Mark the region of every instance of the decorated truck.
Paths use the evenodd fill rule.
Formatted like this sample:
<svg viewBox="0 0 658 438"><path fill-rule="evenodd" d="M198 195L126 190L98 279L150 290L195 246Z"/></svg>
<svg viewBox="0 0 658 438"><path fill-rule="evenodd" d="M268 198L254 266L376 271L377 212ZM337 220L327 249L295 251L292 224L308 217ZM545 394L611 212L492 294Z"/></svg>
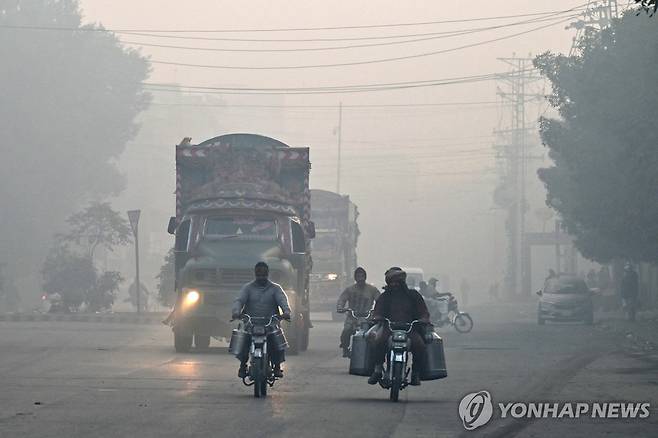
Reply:
<svg viewBox="0 0 658 438"><path fill-rule="evenodd" d="M308 186L310 165L308 148L293 148L275 139L259 135L242 133L219 136L195 145L187 138L176 147L176 216L170 219L168 232L175 235L175 263L177 300L168 321L173 330L175 351L186 352L194 345L201 349L209 347L211 337L230 337L231 306L242 286L254 278L254 264L264 260L270 267L270 279L282 286L288 296L292 311L291 324L285 328L292 353L305 350L308 345L310 323L309 314L309 276L311 268L310 240L315 235L314 226L310 219L310 195Z"/></svg>
<svg viewBox="0 0 658 438"><path fill-rule="evenodd" d="M359 230L357 222L358 214L358 209L348 196L327 191L313 189L311 193L311 218L315 224L316 236L313 242L313 270L311 276L311 300L313 304L313 310L331 310L335 319L335 308L338 297L345 287L353 282L353 272L357 265L357 256L356 252Z"/></svg>

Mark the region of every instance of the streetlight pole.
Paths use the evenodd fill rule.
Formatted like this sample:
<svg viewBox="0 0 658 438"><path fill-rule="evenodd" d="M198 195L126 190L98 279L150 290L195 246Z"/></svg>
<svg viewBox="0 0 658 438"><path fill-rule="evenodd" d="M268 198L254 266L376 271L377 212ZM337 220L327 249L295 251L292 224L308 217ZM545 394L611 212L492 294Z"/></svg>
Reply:
<svg viewBox="0 0 658 438"><path fill-rule="evenodd" d="M137 313L140 314L141 312L141 285L140 281L139 260L139 249L138 230L138 226L141 210L132 210L127 212L134 237L135 243L135 264L136 262L135 279L136 297Z"/></svg>

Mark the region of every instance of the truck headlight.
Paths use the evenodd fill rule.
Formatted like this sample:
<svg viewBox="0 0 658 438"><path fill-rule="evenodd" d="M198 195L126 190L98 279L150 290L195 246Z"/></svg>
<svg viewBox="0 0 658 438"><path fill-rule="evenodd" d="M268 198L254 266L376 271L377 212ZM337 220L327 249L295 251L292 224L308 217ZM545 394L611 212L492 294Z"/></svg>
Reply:
<svg viewBox="0 0 658 438"><path fill-rule="evenodd" d="M194 290L191 290L186 293L183 304L187 307L191 306L195 304L199 301L200 295L198 291Z"/></svg>

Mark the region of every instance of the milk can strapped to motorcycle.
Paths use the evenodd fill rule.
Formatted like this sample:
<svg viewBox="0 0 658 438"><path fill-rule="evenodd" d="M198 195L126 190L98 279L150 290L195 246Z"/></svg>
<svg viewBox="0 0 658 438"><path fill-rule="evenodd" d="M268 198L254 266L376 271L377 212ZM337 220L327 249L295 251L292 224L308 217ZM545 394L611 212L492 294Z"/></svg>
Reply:
<svg viewBox="0 0 658 438"><path fill-rule="evenodd" d="M442 338L435 332L431 326L427 326L425 329L425 334L424 339L427 351L425 363L421 373L421 380L434 380L447 377L447 373L443 343Z"/></svg>

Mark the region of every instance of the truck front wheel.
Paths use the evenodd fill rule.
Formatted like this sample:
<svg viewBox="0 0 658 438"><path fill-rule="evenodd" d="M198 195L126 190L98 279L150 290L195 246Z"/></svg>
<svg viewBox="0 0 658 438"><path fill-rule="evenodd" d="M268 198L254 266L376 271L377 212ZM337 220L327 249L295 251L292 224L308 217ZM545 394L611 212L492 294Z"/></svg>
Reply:
<svg viewBox="0 0 658 438"><path fill-rule="evenodd" d="M174 332L174 343L175 351L179 353L186 353L190 351L192 344L193 339L191 335L187 335L180 333Z"/></svg>

